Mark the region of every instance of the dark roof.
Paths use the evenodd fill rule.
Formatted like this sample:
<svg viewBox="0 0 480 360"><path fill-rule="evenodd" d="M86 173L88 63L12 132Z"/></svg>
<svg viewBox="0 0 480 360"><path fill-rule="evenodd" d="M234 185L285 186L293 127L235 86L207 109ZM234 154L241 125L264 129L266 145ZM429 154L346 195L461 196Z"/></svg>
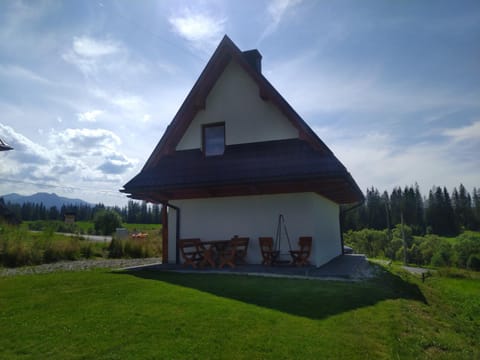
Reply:
<svg viewBox="0 0 480 360"><path fill-rule="evenodd" d="M145 169L126 184L124 192L135 194L140 198L148 196L162 196L167 199L213 196L220 196L286 192L300 192L315 191L338 203L349 203L361 200L361 192L343 165L333 156L321 153L313 148L305 141L297 139L291 139L226 146L224 155L205 157L200 149L179 151L161 158L154 168Z"/></svg>
<svg viewBox="0 0 480 360"><path fill-rule="evenodd" d="M363 200L363 194L349 173L331 151L260 72L260 64L256 62L262 57L258 51L243 52L225 35L211 58L139 174L124 186L123 192L131 194L130 197L154 202L166 202L171 199L295 192L317 192L338 203L351 203ZM177 145L199 110L204 109L208 95L218 79L231 61L235 61L257 83L260 97L276 106L298 131L299 139L235 145L228 146L223 156L205 158L200 149L193 150L175 151Z"/></svg>

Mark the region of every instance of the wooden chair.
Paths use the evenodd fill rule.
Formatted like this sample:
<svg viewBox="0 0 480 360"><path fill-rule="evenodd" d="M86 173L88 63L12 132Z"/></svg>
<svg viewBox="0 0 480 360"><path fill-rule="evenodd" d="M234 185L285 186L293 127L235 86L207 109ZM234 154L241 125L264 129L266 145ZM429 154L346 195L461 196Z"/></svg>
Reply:
<svg viewBox="0 0 480 360"><path fill-rule="evenodd" d="M240 264L244 264L246 263L246 259L249 242L249 238L247 237L235 237L231 240L235 242L236 246L235 261Z"/></svg>
<svg viewBox="0 0 480 360"><path fill-rule="evenodd" d="M197 268L201 261L204 260L204 255L205 249L201 243L200 239L196 238L190 239L183 239L179 240L179 249L181 254L185 261L184 260L183 266L191 265L193 268Z"/></svg>
<svg viewBox="0 0 480 360"><path fill-rule="evenodd" d="M219 268L223 268L226 264L233 268L235 267L237 263L245 263L245 260L247 253L249 238L234 237L230 241L228 245L220 255L220 263Z"/></svg>
<svg viewBox="0 0 480 360"><path fill-rule="evenodd" d="M299 250L291 250L290 252L292 259L292 264L295 264L297 266L305 266L310 264L309 259L311 254L312 244L312 237L308 236L303 236L299 238Z"/></svg>
<svg viewBox="0 0 480 360"><path fill-rule="evenodd" d="M260 248L263 260L262 261L262 265L265 265L270 266L274 264L277 259L279 255L279 251L273 249L274 242L272 237L260 237L259 240Z"/></svg>

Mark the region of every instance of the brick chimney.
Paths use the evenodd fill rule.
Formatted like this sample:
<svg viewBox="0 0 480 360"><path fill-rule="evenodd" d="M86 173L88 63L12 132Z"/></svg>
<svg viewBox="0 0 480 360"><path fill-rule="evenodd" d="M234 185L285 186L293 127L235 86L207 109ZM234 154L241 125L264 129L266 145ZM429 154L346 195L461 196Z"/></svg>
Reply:
<svg viewBox="0 0 480 360"><path fill-rule="evenodd" d="M261 74L261 62L262 56L258 50L256 49L252 49L254 50L243 51L243 55L245 59L254 70Z"/></svg>

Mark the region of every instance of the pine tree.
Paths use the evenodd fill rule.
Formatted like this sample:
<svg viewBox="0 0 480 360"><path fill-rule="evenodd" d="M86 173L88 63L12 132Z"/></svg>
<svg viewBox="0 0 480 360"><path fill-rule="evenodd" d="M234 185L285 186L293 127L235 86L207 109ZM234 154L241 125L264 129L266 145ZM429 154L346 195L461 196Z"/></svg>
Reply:
<svg viewBox="0 0 480 360"><path fill-rule="evenodd" d="M414 190L415 196L415 224L413 229L413 233L417 235L421 235L425 234L425 220L424 203L423 198L420 192L419 187L417 183L415 183L415 192Z"/></svg>
<svg viewBox="0 0 480 360"><path fill-rule="evenodd" d="M390 199L391 221L393 226L400 223L401 221L402 204L403 200L403 194L402 189L399 187L393 189L390 198Z"/></svg>
<svg viewBox="0 0 480 360"><path fill-rule="evenodd" d="M472 208L472 216L473 220L472 229L477 231L480 230L480 189L475 188L473 189Z"/></svg>
<svg viewBox="0 0 480 360"><path fill-rule="evenodd" d="M442 206L444 223L444 232L440 235L456 235L457 231L455 223L455 217L453 208L451 200L447 189L444 186L443 191L443 202Z"/></svg>

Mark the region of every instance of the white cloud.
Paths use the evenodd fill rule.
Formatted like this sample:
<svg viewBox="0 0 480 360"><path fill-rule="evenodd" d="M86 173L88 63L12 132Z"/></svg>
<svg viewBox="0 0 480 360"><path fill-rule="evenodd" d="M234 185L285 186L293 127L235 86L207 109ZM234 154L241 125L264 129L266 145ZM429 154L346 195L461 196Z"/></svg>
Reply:
<svg viewBox="0 0 480 360"><path fill-rule="evenodd" d="M444 135L450 137L453 141L458 142L469 140L476 140L480 141L480 121L476 121L469 125L459 128L446 129L443 132Z"/></svg>
<svg viewBox="0 0 480 360"><path fill-rule="evenodd" d="M62 131L58 131L52 130L50 134L50 142L53 146L57 146L63 150L61 151L68 151L73 154L84 154L101 153L107 151L113 151L121 142L120 138L113 132L105 129L89 129L85 128L81 129L76 129L70 128Z"/></svg>
<svg viewBox="0 0 480 360"><path fill-rule="evenodd" d="M270 2L267 8L267 12L270 16L273 21L273 23L274 23L276 27L280 22L288 9L292 8L302 2L302 0L275 0Z"/></svg>
<svg viewBox="0 0 480 360"><path fill-rule="evenodd" d="M275 32L282 20L288 12L293 10L295 6L299 5L303 0L274 0L270 1L266 10L267 14L267 18L269 22L267 27L261 36L260 40Z"/></svg>
<svg viewBox="0 0 480 360"><path fill-rule="evenodd" d="M32 193L41 188L51 188L63 193L67 187L72 190L76 189L82 192L82 197L94 194L91 198L93 202L98 202L98 196L101 191L106 191L119 199L119 194L113 195L124 183L123 176L134 169L139 160L130 158L120 151L121 140L114 132L103 129L68 129L61 131L52 130L44 136L48 139L46 145L41 145L21 134L16 132L13 128L0 123L0 133L5 140L14 147L13 151L2 154L1 171L0 194L9 192ZM104 188L108 182L108 189Z"/></svg>
<svg viewBox="0 0 480 360"><path fill-rule="evenodd" d="M125 172L131 168L134 164L134 162L122 155L115 154L108 157L102 164L96 168L104 173L109 174L115 174L113 175L121 174Z"/></svg>
<svg viewBox="0 0 480 360"><path fill-rule="evenodd" d="M32 141L28 138L21 134L16 132L12 127L4 125L0 123L0 132L4 141L14 148L14 149L9 156L9 160L17 161L20 165L20 166L34 164L47 164L52 159L51 154L46 148ZM14 169L10 167L9 171L14 171Z"/></svg>
<svg viewBox="0 0 480 360"><path fill-rule="evenodd" d="M127 94L123 95L118 95L111 98L112 103L116 105L124 110L132 112L136 112L144 108L146 105L145 101L139 96L130 94Z"/></svg>
<svg viewBox="0 0 480 360"><path fill-rule="evenodd" d="M173 31L190 42L195 48L209 52L211 48L218 44L221 37L225 32L225 28L226 18L213 16L204 12L193 10L189 8L183 8L179 14L174 15L169 18Z"/></svg>
<svg viewBox="0 0 480 360"><path fill-rule="evenodd" d="M119 52L123 48L117 42L110 40L100 40L85 36L80 37L73 37L73 50L76 54L80 56L89 58L102 56L109 55Z"/></svg>
<svg viewBox="0 0 480 360"><path fill-rule="evenodd" d="M128 54L125 48L118 42L111 39L95 39L91 37L84 36L80 37L73 37L71 48L62 54L63 60L76 66L86 75L97 74L100 69L112 69L116 71L120 68L125 68L126 58Z"/></svg>
<svg viewBox="0 0 480 360"><path fill-rule="evenodd" d="M47 79L30 70L20 66L16 65L8 65L0 64L0 76L8 77L12 77L19 78L24 80L37 82L47 84L51 84L51 82Z"/></svg>
<svg viewBox="0 0 480 360"><path fill-rule="evenodd" d="M384 132L375 132L359 133L348 137L342 129L324 127L315 130L346 167L363 191L368 187L374 186L381 191L386 190L390 192L394 187L412 185L417 181L423 194L426 195L431 187L435 185L447 186L450 190L462 183L469 189L478 186L478 175L471 171L479 161L474 158L463 158L461 162L456 156L457 146L455 142L422 142L399 145L391 134Z"/></svg>
<svg viewBox="0 0 480 360"><path fill-rule="evenodd" d="M82 113L78 113L77 116L79 121L82 122L95 122L97 121L97 117L103 114L105 112L101 110L91 110L93 111L89 111Z"/></svg>

